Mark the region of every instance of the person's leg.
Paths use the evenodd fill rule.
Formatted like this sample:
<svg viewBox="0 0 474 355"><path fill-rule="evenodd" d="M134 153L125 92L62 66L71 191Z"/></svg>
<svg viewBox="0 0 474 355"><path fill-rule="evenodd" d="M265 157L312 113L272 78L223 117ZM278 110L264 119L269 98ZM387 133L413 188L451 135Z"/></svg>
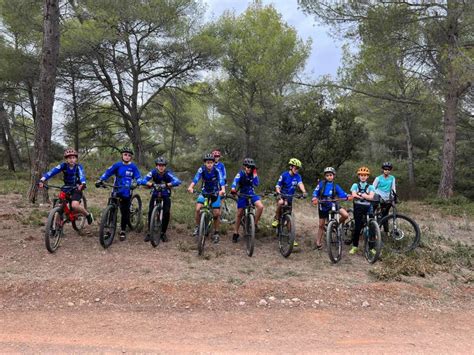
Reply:
<svg viewBox="0 0 474 355"><path fill-rule="evenodd" d="M343 208L340 208L339 211L340 217L339 221L340 225L343 225L346 220L348 219L349 215L347 211Z"/></svg>
<svg viewBox="0 0 474 355"><path fill-rule="evenodd" d="M122 197L120 199L120 205L119 205L121 213L121 223L120 240L125 240L126 236L126 226L130 224L130 211L131 199L130 197L126 198Z"/></svg>
<svg viewBox="0 0 474 355"><path fill-rule="evenodd" d="M244 213L244 208L238 208L237 211L236 216L236 220L234 228L234 233L232 238L232 242L237 243L239 239L239 232L240 222L242 217Z"/></svg>
<svg viewBox="0 0 474 355"><path fill-rule="evenodd" d="M316 238L315 244L315 248L320 249L322 248L322 238L324 234L325 228L326 218L319 218L318 228Z"/></svg>
<svg viewBox="0 0 474 355"><path fill-rule="evenodd" d="M259 200L254 203L255 205L256 210L255 221L257 227L259 222L264 209L264 208L263 204L261 200Z"/></svg>
<svg viewBox="0 0 474 355"><path fill-rule="evenodd" d="M148 212L148 230L150 229L151 217L155 204L156 200L156 197L152 195L151 199L150 197Z"/></svg>
<svg viewBox="0 0 474 355"><path fill-rule="evenodd" d="M165 196L164 198L163 196L163 211L162 228L162 232L163 234L166 233L169 223L170 219L171 201L170 197L169 196Z"/></svg>
<svg viewBox="0 0 474 355"><path fill-rule="evenodd" d="M354 207L354 223L355 221L354 229L352 237L352 243L353 247L358 248L359 244L360 234L364 224L364 210L361 205L355 204Z"/></svg>
<svg viewBox="0 0 474 355"><path fill-rule="evenodd" d="M275 227L277 227L279 222L281 212L281 208L284 204L284 200L282 199L281 199L277 201L277 206L276 208L274 221L272 222L272 226Z"/></svg>

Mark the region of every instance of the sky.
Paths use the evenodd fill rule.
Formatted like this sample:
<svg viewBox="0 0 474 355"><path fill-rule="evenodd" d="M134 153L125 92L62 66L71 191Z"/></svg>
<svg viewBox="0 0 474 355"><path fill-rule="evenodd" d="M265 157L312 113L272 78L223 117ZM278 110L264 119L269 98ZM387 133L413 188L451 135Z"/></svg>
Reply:
<svg viewBox="0 0 474 355"><path fill-rule="evenodd" d="M331 75L334 79L341 61L341 49L342 43L328 34L331 28L316 24L314 17L306 15L298 8L297 0L262 0L263 5L267 5L272 4L281 15L283 20L289 25L295 28L300 38L306 41L308 38L312 38L312 48L311 53L306 63L306 67L304 72L305 76L311 79L316 79L323 75ZM216 20L226 10L234 10L237 15L241 14L248 6L253 1L249 0L202 0L207 6L207 21Z"/></svg>

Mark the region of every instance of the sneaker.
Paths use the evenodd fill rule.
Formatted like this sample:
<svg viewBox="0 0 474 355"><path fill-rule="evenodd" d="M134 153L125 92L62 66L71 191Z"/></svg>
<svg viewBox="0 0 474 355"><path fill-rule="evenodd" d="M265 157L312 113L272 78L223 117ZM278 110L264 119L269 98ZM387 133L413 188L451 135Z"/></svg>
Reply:
<svg viewBox="0 0 474 355"><path fill-rule="evenodd" d="M165 233L161 233L160 238L163 242L168 242L169 240L166 234Z"/></svg>
<svg viewBox="0 0 474 355"><path fill-rule="evenodd" d="M126 232L124 231L120 231L119 238L120 241L125 241L126 239Z"/></svg>
<svg viewBox="0 0 474 355"><path fill-rule="evenodd" d="M273 228L277 228L279 224L279 221L277 220L273 220L272 224L271 224Z"/></svg>
<svg viewBox="0 0 474 355"><path fill-rule="evenodd" d="M91 225L93 223L94 219L92 213L89 213L86 217L88 224Z"/></svg>
<svg viewBox="0 0 474 355"><path fill-rule="evenodd" d="M193 232L193 237L194 237L198 236L199 232L199 226L195 226L195 228Z"/></svg>
<svg viewBox="0 0 474 355"><path fill-rule="evenodd" d="M358 247L353 246L349 252L349 254L353 255L357 253L359 249Z"/></svg>
<svg viewBox="0 0 474 355"><path fill-rule="evenodd" d="M239 237L239 234L234 233L232 239L233 243L237 243L239 239L240 235Z"/></svg>
<svg viewBox="0 0 474 355"><path fill-rule="evenodd" d="M373 248L369 250L369 251L372 256L375 256L376 254L376 250Z"/></svg>
<svg viewBox="0 0 474 355"><path fill-rule="evenodd" d="M144 239L144 242L150 242L151 241L151 237L149 233L147 233Z"/></svg>
<svg viewBox="0 0 474 355"><path fill-rule="evenodd" d="M293 247L298 247L299 245L299 243L295 241L294 240Z"/></svg>
<svg viewBox="0 0 474 355"><path fill-rule="evenodd" d="M218 244L220 240L219 234L218 233L214 233L213 238L212 236L212 240L214 244Z"/></svg>

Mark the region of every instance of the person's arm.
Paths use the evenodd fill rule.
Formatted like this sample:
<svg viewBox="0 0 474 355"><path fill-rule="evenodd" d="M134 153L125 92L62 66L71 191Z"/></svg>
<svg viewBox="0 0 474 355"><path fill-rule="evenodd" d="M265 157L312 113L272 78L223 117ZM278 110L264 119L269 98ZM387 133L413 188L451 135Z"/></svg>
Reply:
<svg viewBox="0 0 474 355"><path fill-rule="evenodd" d="M351 194L353 198L360 199L360 196L358 194L358 186L356 183L352 185L351 190Z"/></svg>
<svg viewBox="0 0 474 355"><path fill-rule="evenodd" d="M202 173L202 167L200 167L197 171L194 177L187 190L189 191L187 192L193 193L195 184L197 184L197 183L201 177Z"/></svg>
<svg viewBox="0 0 474 355"><path fill-rule="evenodd" d="M218 176L220 188L219 195L221 196L225 195L225 181L222 174L221 170L220 170L216 168L217 172L218 172Z"/></svg>
<svg viewBox="0 0 474 355"><path fill-rule="evenodd" d="M241 176L240 171L237 173L231 185L231 192L232 194L236 194L237 190L237 185L239 184Z"/></svg>
<svg viewBox="0 0 474 355"><path fill-rule="evenodd" d="M119 166L120 162L118 162L109 167L98 180L105 181L109 178L116 173L117 167Z"/></svg>
<svg viewBox="0 0 474 355"><path fill-rule="evenodd" d="M82 165L80 164L78 164L79 177L79 181L84 185L86 184L86 176L85 171Z"/></svg>
<svg viewBox="0 0 474 355"><path fill-rule="evenodd" d="M395 177L393 177L392 188L392 189L396 194L396 186Z"/></svg>
<svg viewBox="0 0 474 355"><path fill-rule="evenodd" d="M135 164L134 167L134 179L138 181L141 177L141 173L139 169Z"/></svg>
<svg viewBox="0 0 474 355"><path fill-rule="evenodd" d="M336 193L338 197L343 199L348 197L347 193L337 184L336 185Z"/></svg>
<svg viewBox="0 0 474 355"><path fill-rule="evenodd" d="M46 181L58 174L59 172L63 171L63 164L67 164L65 163L61 163L56 166L49 171L44 174L41 179L42 182Z"/></svg>
<svg viewBox="0 0 474 355"><path fill-rule="evenodd" d="M369 200L373 200L375 195L375 189L371 184L368 189L368 193L363 195L366 195L365 199Z"/></svg>
<svg viewBox="0 0 474 355"><path fill-rule="evenodd" d="M138 185L145 185L149 186L151 185L147 183L152 179L153 175L153 171L152 169L149 173L142 178L138 179L137 182Z"/></svg>
<svg viewBox="0 0 474 355"><path fill-rule="evenodd" d="M277 194L281 194L281 189L283 182L283 177L281 174L276 184L275 189L275 190Z"/></svg>
<svg viewBox="0 0 474 355"><path fill-rule="evenodd" d="M376 177L373 182L373 184L372 184L375 189L377 189L379 182L378 177Z"/></svg>
<svg viewBox="0 0 474 355"><path fill-rule="evenodd" d="M318 182L317 185L313 191L312 197L312 201L313 205L317 205L319 201L318 200L319 193L321 186L321 182Z"/></svg>
<svg viewBox="0 0 474 355"><path fill-rule="evenodd" d="M181 185L182 181L175 175L172 172L168 171L167 174L170 179L170 182L167 183L167 185L169 188L173 187L177 187L177 186Z"/></svg>

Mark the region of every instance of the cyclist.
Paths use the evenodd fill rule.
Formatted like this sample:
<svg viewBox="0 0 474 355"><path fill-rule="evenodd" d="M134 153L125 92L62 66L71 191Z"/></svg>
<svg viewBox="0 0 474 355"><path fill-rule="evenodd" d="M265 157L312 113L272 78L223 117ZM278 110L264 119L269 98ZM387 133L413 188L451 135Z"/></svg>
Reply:
<svg viewBox="0 0 474 355"><path fill-rule="evenodd" d="M380 197L381 199L386 201L390 200L392 191L396 193L396 186L395 177L391 173L393 167L392 163L388 162L384 162L381 167L383 173L375 178L373 182L373 185L375 189L376 197ZM388 215L391 205L390 203L386 203L382 201L381 206L381 217Z"/></svg>
<svg viewBox="0 0 474 355"><path fill-rule="evenodd" d="M120 199L121 223L121 230L119 235L120 241L124 241L126 238L126 226L130 224L131 190L136 187L136 183L134 180L140 179L141 174L137 166L132 162L133 156L133 150L128 147L123 147L120 152L121 154L121 161L115 163L106 170L95 184L96 187L101 187L105 181L113 175L115 176L114 185L118 187L115 188Z"/></svg>
<svg viewBox="0 0 474 355"><path fill-rule="evenodd" d="M163 242L167 242L168 240L166 233L170 218L171 200L170 198L171 194L171 188L179 186L182 182L172 172L167 169L167 160L163 157L159 157L154 161L156 168L152 170L143 178L138 181L138 185L145 185L150 188L155 184L159 184L162 190L161 195L163 199L163 205L162 228L160 237ZM151 219L151 215L154 208L158 195L158 191L154 189L149 203L148 218L148 232L145 237L144 241L147 242L151 240L149 231Z"/></svg>
<svg viewBox="0 0 474 355"><path fill-rule="evenodd" d="M255 221L255 229L258 230L258 223L264 208L263 204L259 196L255 194L254 187L259 186L259 179L255 162L252 158L245 158L243 162L243 169L235 177L231 186L231 194L237 194L237 188L242 193L251 197L251 201L255 206L256 210ZM239 233L240 221L243 215L244 211L248 204L248 199L244 196L238 197L237 206L236 222L235 224L232 242L237 243L239 239Z"/></svg>
<svg viewBox="0 0 474 355"><path fill-rule="evenodd" d="M353 245L348 254L356 254L358 251L359 239L361 231L365 223L367 214L368 214L371 206L371 200L373 200L375 193L375 188L367 182L370 175L370 170L366 167L362 166L357 171L359 182L353 184L351 188L354 206L354 216L355 226L352 237L352 243Z"/></svg>
<svg viewBox="0 0 474 355"><path fill-rule="evenodd" d="M329 218L329 213L332 207L332 203L336 203L337 208L340 214L340 226L342 226L348 217L348 213L344 208L340 208L338 202L324 202L324 200L340 198L343 199L349 197L340 186L334 182L336 171L333 167L328 167L324 169L324 180L320 181L314 190L312 201L313 205L319 204L318 212L319 216L319 227L318 229L314 248L320 250L322 249L322 239L324 232L326 220ZM320 203L319 200L323 200Z"/></svg>
<svg viewBox="0 0 474 355"><path fill-rule="evenodd" d="M70 195L71 209L85 216L89 225L93 222L93 216L82 206L80 202L82 198L82 192L86 187L86 178L84 170L81 164L78 163L78 155L77 151L71 148L67 148L64 152L63 156L66 161L59 164L42 176L38 185L39 188L43 188L46 181L61 172L63 172L63 176L64 186L60 189ZM71 186L77 186L76 190Z"/></svg>
<svg viewBox="0 0 474 355"><path fill-rule="evenodd" d="M295 158L291 158L288 163L289 167L289 170L282 173L279 178L275 187L275 190L277 194L277 206L274 219L272 223L272 227L278 227L281 210L281 207L287 202L290 207L292 204L292 195L294 195L296 191L297 186L303 194L304 197L307 197L307 193L301 177L298 172L302 165L301 161ZM295 240L294 246L298 246L298 244ZM288 196L282 196L282 194L286 195Z"/></svg>
<svg viewBox="0 0 474 355"><path fill-rule="evenodd" d="M213 153L208 153L203 156L203 164L197 171L191 183L188 188L188 192L193 193L194 191L194 187L200 179L202 182L202 193L209 194L216 194L211 199L211 206L213 210L214 222L214 234L212 238L214 243L219 243L219 237L220 213L221 198L225 193L225 183L222 174L215 166L215 159ZM196 226L193 233L193 237L198 235L200 218L199 213L204 203L204 197L201 193L196 200L195 219Z"/></svg>
<svg viewBox="0 0 474 355"><path fill-rule="evenodd" d="M216 168L220 171L225 184L225 186L227 186L227 182L226 169L224 163L220 162L220 158L222 157L221 152L218 150L214 150L212 153L215 159L215 164Z"/></svg>

